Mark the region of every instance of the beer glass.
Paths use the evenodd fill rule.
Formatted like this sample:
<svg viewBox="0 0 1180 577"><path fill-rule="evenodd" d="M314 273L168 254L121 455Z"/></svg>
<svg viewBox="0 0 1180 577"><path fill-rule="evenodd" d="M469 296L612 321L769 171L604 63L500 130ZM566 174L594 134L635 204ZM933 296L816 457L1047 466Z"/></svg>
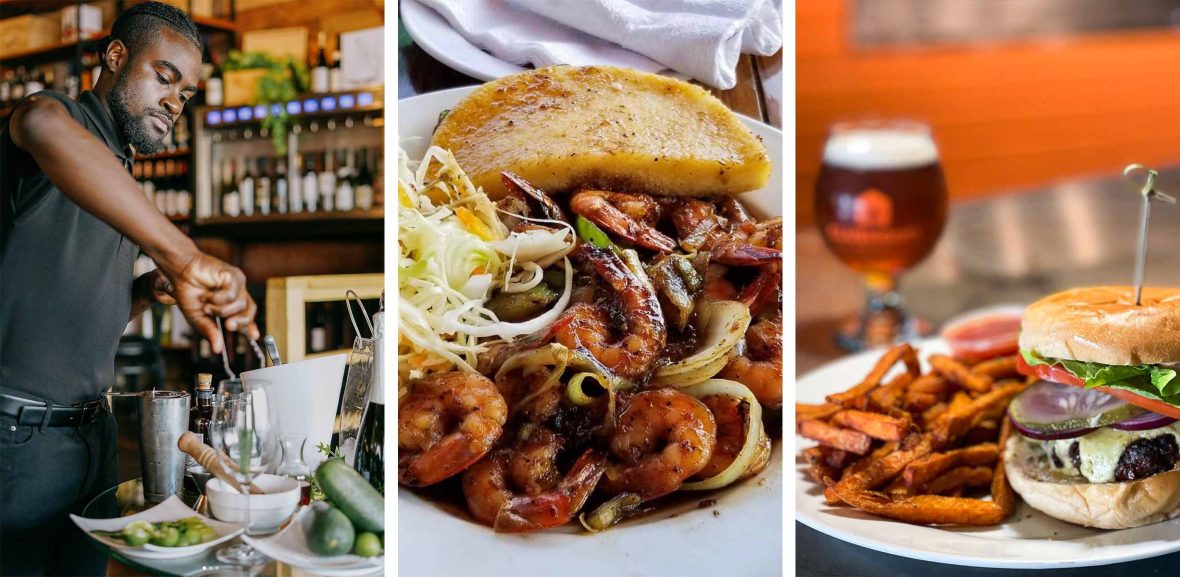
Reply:
<svg viewBox="0 0 1180 577"><path fill-rule="evenodd" d="M929 326L906 314L897 287L897 276L929 255L943 230L947 214L947 190L936 147L927 125L910 122L856 122L833 125L826 142L814 200L817 224L826 245L840 261L864 277L867 289L864 310L840 328L836 340L845 349L854 350L916 338L929 333Z"/></svg>

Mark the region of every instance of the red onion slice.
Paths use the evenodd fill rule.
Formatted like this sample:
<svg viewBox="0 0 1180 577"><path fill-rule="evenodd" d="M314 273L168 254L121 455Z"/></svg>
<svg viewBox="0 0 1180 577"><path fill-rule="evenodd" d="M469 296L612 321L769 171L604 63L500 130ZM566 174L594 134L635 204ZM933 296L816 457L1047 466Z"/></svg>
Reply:
<svg viewBox="0 0 1180 577"><path fill-rule="evenodd" d="M1039 380L1013 399L1009 407L1009 415L1020 430L1030 437L1028 431L1046 438L1069 438L1077 435L1079 431L1105 426L1140 415L1145 410L1097 390ZM1055 437L1063 433L1066 437Z"/></svg>
<svg viewBox="0 0 1180 577"><path fill-rule="evenodd" d="M1141 414L1118 422L1110 425L1111 428L1128 431L1136 431L1149 430L1167 426L1177 421L1177 419L1169 416L1151 412L1146 412Z"/></svg>

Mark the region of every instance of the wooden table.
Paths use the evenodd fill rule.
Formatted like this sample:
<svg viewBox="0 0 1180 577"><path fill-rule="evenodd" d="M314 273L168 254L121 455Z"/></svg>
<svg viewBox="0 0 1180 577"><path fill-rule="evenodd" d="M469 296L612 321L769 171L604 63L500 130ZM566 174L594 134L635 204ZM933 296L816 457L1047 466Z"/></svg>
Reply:
<svg viewBox="0 0 1180 577"><path fill-rule="evenodd" d="M1008 303L1026 304L1051 292L1078 286L1131 283L1137 245L1140 198L1126 180L1113 176L1063 183L1041 189L951 205L947 229L931 257L902 277L901 287L908 309L938 326L956 314L986 305ZM797 232L796 360L798 376L845 354L834 343L833 334L839 322L858 311L863 301L859 277L844 267L828 252L814 227ZM852 545L796 523L797 575L868 575L933 576L947 574L948 566L889 555ZM1180 286L1180 205L1153 205L1146 274L1147 285ZM1156 558L1111 566L1030 573L1039 577L1175 575L1180 563L1180 552ZM1180 167L1173 167L1161 173L1156 187L1175 196L1180 190ZM1013 571L954 567L950 574L968 577L1010 575Z"/></svg>
<svg viewBox="0 0 1180 577"><path fill-rule="evenodd" d="M782 81L781 74L782 50L769 57L741 56L737 70L737 86L728 90L709 90L733 110L781 129L782 125ZM481 84L482 80L472 78L449 68L422 50L412 39L398 20L398 51L399 67L397 88L398 99L450 88Z"/></svg>

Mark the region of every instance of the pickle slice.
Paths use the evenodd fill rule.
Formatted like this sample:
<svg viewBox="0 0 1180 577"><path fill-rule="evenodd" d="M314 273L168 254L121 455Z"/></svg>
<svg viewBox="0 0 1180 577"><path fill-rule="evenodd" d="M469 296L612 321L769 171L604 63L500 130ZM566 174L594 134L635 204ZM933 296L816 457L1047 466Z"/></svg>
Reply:
<svg viewBox="0 0 1180 577"><path fill-rule="evenodd" d="M1014 398L1008 409L1009 416L1023 428L1041 433L1060 433L1073 430L1090 429L1109 425L1141 414L1146 410L1096 390L1039 380Z"/></svg>

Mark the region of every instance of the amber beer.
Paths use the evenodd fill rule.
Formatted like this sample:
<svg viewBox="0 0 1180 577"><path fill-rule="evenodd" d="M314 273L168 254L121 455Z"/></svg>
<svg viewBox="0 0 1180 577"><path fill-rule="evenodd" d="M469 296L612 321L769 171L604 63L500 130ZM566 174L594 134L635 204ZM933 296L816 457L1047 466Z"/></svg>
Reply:
<svg viewBox="0 0 1180 577"><path fill-rule="evenodd" d="M829 249L849 267L865 275L870 285L880 290L891 290L892 278L920 261L930 253L942 232L947 214L947 191L936 148L927 127L922 125L866 126L836 126L827 142L815 194L815 212L819 229Z"/></svg>

